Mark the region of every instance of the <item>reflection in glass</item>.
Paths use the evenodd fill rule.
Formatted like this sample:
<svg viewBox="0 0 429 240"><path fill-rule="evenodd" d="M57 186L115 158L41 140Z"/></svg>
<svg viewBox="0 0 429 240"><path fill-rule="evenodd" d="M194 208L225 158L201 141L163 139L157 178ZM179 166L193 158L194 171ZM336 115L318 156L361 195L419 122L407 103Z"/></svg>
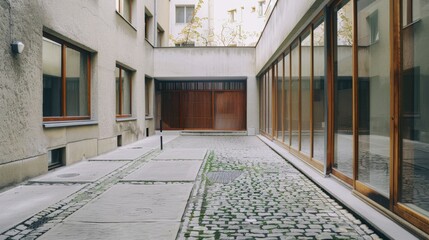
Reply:
<svg viewBox="0 0 429 240"><path fill-rule="evenodd" d="M276 65L276 70L277 94L277 139L281 142L283 138L282 125L282 117L283 113L282 109L283 89L283 62L281 59Z"/></svg>
<svg viewBox="0 0 429 240"><path fill-rule="evenodd" d="M325 64L324 47L325 43L324 34L324 23L323 19L318 23L316 24L313 33L314 42L313 45L314 62L313 93L313 133L314 139L313 154L313 158L320 161L324 163L325 161L325 144L324 137L326 133L325 112Z"/></svg>
<svg viewBox="0 0 429 240"><path fill-rule="evenodd" d="M184 18L185 20L185 7L181 6L176 6L176 23L185 23Z"/></svg>
<svg viewBox="0 0 429 240"><path fill-rule="evenodd" d="M129 71L123 70L122 71L122 78L123 80L122 85L123 83L122 90L122 97L123 101L122 108L122 114L127 115L131 115L131 75Z"/></svg>
<svg viewBox="0 0 429 240"><path fill-rule="evenodd" d="M283 105L284 119L283 117L284 135L284 142L288 145L290 145L290 137L289 139L290 134L289 127L290 127L289 122L290 124L290 93L291 95L290 86L290 57L289 52L284 58L284 79L285 77L284 83L284 87L285 91L284 92Z"/></svg>
<svg viewBox="0 0 429 240"><path fill-rule="evenodd" d="M311 110L310 97L310 91L311 63L311 37L310 32L305 32L301 38L302 39L301 44L301 151L308 156L312 155L311 154L310 123Z"/></svg>
<svg viewBox="0 0 429 240"><path fill-rule="evenodd" d="M292 74L291 83L292 84L291 89L291 96L292 94L291 100L292 116L291 114L292 127L291 132L292 136L292 140L291 145L294 149L299 150L299 47L297 43L295 43L292 48L292 54L291 52L292 59L292 63L291 70Z"/></svg>
<svg viewBox="0 0 429 240"><path fill-rule="evenodd" d="M268 72L265 73L264 82L264 90L265 110L265 133L269 133L269 98L268 83Z"/></svg>
<svg viewBox="0 0 429 240"><path fill-rule="evenodd" d="M46 38L43 38L43 52L42 56L43 60L43 117L52 116L61 116L61 94L62 85L61 72L61 51L62 49L60 44Z"/></svg>
<svg viewBox="0 0 429 240"><path fill-rule="evenodd" d="M121 69L117 67L116 66L115 71L116 93L116 114L119 115L121 114L120 109L120 86L121 82L120 77L120 73Z"/></svg>
<svg viewBox="0 0 429 240"><path fill-rule="evenodd" d="M267 123L268 129L268 133L271 137L273 133L272 130L272 126L273 110L272 105L273 107L272 100L273 100L272 91L273 84L272 77L272 69L270 68L267 74L267 84L268 88L267 90L268 100L267 98L268 104L267 108L268 116L267 121L269 122Z"/></svg>
<svg viewBox="0 0 429 240"><path fill-rule="evenodd" d="M375 0L377 1L368 1L360 0L357 2L358 12L358 44L359 72L358 85L359 93L358 97L359 137L358 180L366 184L386 197L389 197L389 172L390 138L390 62L385 60L389 58L390 54L389 23L389 1ZM384 27L379 29L379 25Z"/></svg>
<svg viewBox="0 0 429 240"><path fill-rule="evenodd" d="M87 65L87 54L79 52L73 49L67 48L66 51L66 108L67 116L88 116L88 94Z"/></svg>
<svg viewBox="0 0 429 240"><path fill-rule="evenodd" d="M335 7L334 12L335 21L334 28L335 37L334 41L336 45L334 56L334 141L334 162L333 167L347 176L352 178L353 170L353 157L352 104L352 1L345 1Z"/></svg>
<svg viewBox="0 0 429 240"><path fill-rule="evenodd" d="M428 109L429 95L426 90L429 89L429 69L427 41L429 37L429 12L425 9L429 9L429 2L425 1L417 1L403 1L403 17L403 61L402 84L400 88L402 98L401 99L401 138L402 150L400 176L400 187L399 201L403 203L423 215L429 216L429 190L428 186L429 178L429 107Z"/></svg>

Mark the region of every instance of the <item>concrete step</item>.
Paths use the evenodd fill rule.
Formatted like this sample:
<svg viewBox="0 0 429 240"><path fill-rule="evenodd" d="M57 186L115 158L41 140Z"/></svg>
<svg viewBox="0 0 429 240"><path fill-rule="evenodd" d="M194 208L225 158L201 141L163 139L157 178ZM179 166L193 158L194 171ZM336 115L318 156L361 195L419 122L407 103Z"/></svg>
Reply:
<svg viewBox="0 0 429 240"><path fill-rule="evenodd" d="M238 131L218 130L183 130L180 135L187 136L246 136L248 135L247 131Z"/></svg>

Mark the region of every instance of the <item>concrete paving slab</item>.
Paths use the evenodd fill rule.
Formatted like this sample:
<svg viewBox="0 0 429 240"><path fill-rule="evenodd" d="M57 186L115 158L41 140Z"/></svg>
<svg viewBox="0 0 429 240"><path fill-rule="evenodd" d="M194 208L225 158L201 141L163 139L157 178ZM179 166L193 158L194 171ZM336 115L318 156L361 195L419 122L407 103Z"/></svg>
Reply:
<svg viewBox="0 0 429 240"><path fill-rule="evenodd" d="M70 216L66 221L74 221L95 222L99 223L106 222L129 222L148 221L171 220L180 221L185 208L193 186L192 182L183 184L142 185L126 184L119 184L114 186L104 193L98 198L94 200Z"/></svg>
<svg viewBox="0 0 429 240"><path fill-rule="evenodd" d="M195 181L200 168L203 162L198 160L182 161L160 161L151 161L147 163L123 179L126 181Z"/></svg>
<svg viewBox="0 0 429 240"><path fill-rule="evenodd" d="M144 223L63 223L58 225L40 237L41 240L55 240L59 239L66 240L73 240L77 239L84 240L111 240L123 239L132 240L136 239L151 240L156 239L171 240L175 240L181 222L146 222Z"/></svg>
<svg viewBox="0 0 429 240"><path fill-rule="evenodd" d="M77 184L75 185L31 185L19 186L4 192L0 194L0 204L1 208L0 215L0 233L1 233L22 222L48 207L69 196L87 185L85 184Z"/></svg>
<svg viewBox="0 0 429 240"><path fill-rule="evenodd" d="M92 162L84 161L85 162L80 162L70 166L65 167L49 173L43 176L30 180L30 182L80 182L85 183L93 182L105 176L115 170L126 164L127 162L116 161L114 162L105 162L96 161Z"/></svg>
<svg viewBox="0 0 429 240"><path fill-rule="evenodd" d="M167 149L162 152L157 156L153 159L156 160L203 160L205 157L207 150L208 149L202 148L170 148L172 149Z"/></svg>
<svg viewBox="0 0 429 240"><path fill-rule="evenodd" d="M160 149L160 135L154 135L138 141L125 146L133 146L146 147L154 149ZM167 135L164 131L163 136L163 143L164 145L180 136L178 132L176 135Z"/></svg>
<svg viewBox="0 0 429 240"><path fill-rule="evenodd" d="M136 146L129 146L126 148L121 148L105 154L89 159L90 161L103 160L101 161L112 160L118 161L120 160L127 161L131 161L136 159L146 154L152 150L151 148L147 148Z"/></svg>

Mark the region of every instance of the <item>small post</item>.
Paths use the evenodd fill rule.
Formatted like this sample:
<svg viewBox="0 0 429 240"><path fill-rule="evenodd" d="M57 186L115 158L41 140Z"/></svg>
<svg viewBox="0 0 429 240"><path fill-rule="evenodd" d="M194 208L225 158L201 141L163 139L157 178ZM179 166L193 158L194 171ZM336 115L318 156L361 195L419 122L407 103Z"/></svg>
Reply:
<svg viewBox="0 0 429 240"><path fill-rule="evenodd" d="M160 121L160 149L163 150L163 143L162 128L162 118Z"/></svg>

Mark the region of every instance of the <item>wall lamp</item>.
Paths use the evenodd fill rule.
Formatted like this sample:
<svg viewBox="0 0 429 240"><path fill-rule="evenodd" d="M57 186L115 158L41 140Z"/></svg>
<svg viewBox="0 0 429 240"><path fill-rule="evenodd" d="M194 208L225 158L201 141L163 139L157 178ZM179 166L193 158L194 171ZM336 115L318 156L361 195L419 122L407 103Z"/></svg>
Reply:
<svg viewBox="0 0 429 240"><path fill-rule="evenodd" d="M18 54L22 53L24 49L25 45L20 41L13 41L12 45L11 43L12 51L13 53Z"/></svg>

